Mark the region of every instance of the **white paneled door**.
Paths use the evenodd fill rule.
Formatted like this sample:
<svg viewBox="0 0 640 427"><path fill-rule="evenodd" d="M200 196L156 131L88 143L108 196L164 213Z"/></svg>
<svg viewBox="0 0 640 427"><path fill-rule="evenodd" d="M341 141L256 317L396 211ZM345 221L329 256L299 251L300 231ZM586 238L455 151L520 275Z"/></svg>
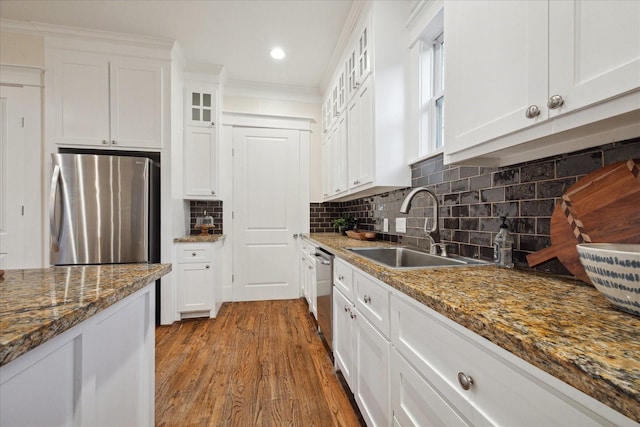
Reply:
<svg viewBox="0 0 640 427"><path fill-rule="evenodd" d="M0 87L0 268L7 269L42 267L43 235L41 199L42 179L41 137L40 110L41 106L40 87L15 85Z"/></svg>
<svg viewBox="0 0 640 427"><path fill-rule="evenodd" d="M300 297L296 236L301 227L300 132L296 130L253 128L235 128L233 136L234 144L234 271L233 296L234 301L291 299Z"/></svg>

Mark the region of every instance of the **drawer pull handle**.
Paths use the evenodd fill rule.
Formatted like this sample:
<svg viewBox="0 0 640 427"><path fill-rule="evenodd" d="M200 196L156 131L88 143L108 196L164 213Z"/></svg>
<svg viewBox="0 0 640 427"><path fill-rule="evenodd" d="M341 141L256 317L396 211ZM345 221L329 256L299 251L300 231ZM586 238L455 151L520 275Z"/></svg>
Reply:
<svg viewBox="0 0 640 427"><path fill-rule="evenodd" d="M344 281L344 276L343 275L339 275L338 278L338 280L342 281L343 279Z"/></svg>
<svg viewBox="0 0 640 427"><path fill-rule="evenodd" d="M366 303L370 303L371 301L371 297L368 295L364 295L364 302Z"/></svg>
<svg viewBox="0 0 640 427"><path fill-rule="evenodd" d="M468 376L462 372L458 372L458 380L461 386L464 390L469 390L470 388L473 384L473 378L470 376Z"/></svg>

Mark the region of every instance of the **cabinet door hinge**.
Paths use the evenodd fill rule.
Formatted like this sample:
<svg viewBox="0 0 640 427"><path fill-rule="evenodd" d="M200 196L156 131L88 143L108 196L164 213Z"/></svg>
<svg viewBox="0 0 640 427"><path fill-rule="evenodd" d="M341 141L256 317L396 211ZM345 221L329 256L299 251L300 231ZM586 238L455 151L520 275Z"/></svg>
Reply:
<svg viewBox="0 0 640 427"><path fill-rule="evenodd" d="M233 275L232 273L232 283L234 283L235 277L234 273Z"/></svg>
<svg viewBox="0 0 640 427"><path fill-rule="evenodd" d="M25 120L23 116L21 119L21 125L23 129L25 126Z"/></svg>
<svg viewBox="0 0 640 427"><path fill-rule="evenodd" d="M21 206L21 215L23 216L25 215L25 211L24 206L25 205Z"/></svg>
<svg viewBox="0 0 640 427"><path fill-rule="evenodd" d="M234 216L235 212L233 211L231 212L232 218L233 219L236 217Z"/></svg>

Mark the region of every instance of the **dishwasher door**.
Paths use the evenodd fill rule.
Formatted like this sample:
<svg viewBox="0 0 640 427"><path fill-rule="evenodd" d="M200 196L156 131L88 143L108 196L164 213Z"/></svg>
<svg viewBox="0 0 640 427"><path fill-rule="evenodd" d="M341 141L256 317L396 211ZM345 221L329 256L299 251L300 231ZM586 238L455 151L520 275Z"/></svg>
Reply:
<svg viewBox="0 0 640 427"><path fill-rule="evenodd" d="M332 291L333 285L332 281L333 275L333 260L334 256L320 248L316 248L316 254L317 259L316 268L316 273L318 328L320 334L324 341L332 354Z"/></svg>

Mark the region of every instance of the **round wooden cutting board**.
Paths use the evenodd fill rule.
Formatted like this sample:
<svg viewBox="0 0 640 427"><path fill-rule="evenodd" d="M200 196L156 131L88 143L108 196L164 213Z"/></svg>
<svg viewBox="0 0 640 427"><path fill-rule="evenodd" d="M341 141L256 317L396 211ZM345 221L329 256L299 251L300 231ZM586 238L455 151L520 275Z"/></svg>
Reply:
<svg viewBox="0 0 640 427"><path fill-rule="evenodd" d="M634 159L606 166L584 177L566 191L555 208L551 218L551 246L526 256L530 268L556 257L574 276L591 284L579 260L576 245L580 243L640 243L640 159Z"/></svg>

